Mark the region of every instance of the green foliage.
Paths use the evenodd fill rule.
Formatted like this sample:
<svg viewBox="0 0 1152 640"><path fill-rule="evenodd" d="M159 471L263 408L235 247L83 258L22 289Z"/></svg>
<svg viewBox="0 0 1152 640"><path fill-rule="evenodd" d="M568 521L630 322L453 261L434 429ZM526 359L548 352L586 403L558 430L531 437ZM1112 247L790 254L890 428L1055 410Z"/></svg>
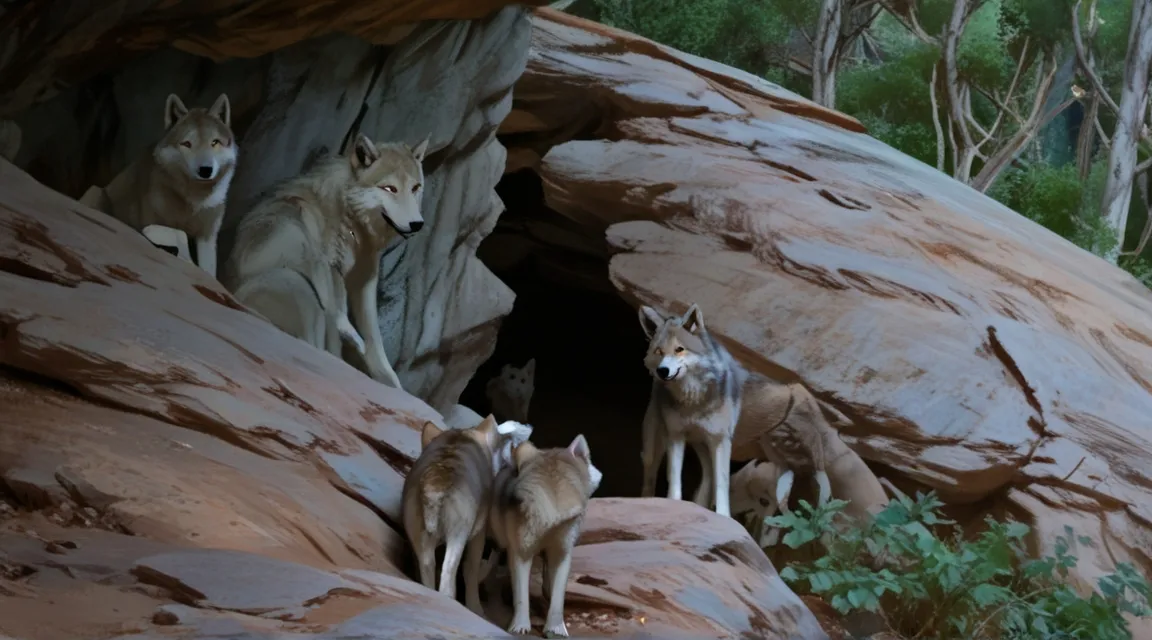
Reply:
<svg viewBox="0 0 1152 640"><path fill-rule="evenodd" d="M839 534L829 537L827 553L810 563L789 565L779 573L784 580L824 598L839 612L883 611L894 631L909 636L944 639L1067 639L1118 640L1132 637L1122 613L1151 616L1149 583L1129 564L1119 564L1115 573L1100 578L1097 589L1085 598L1065 582L1077 562L1076 547L1092 545L1090 538L1075 536L1069 527L1056 541L1054 555L1035 560L1027 560L1023 541L1031 529L1022 523L986 520L986 529L974 539L965 539L956 524L937 515L941 502L931 492L914 500L904 496L896 498L865 527L841 527ZM782 542L794 548L812 541L833 527L847 502L834 500L817 509L802 501L800 510L766 519L766 524L787 529ZM951 530L944 538L934 532Z"/></svg>

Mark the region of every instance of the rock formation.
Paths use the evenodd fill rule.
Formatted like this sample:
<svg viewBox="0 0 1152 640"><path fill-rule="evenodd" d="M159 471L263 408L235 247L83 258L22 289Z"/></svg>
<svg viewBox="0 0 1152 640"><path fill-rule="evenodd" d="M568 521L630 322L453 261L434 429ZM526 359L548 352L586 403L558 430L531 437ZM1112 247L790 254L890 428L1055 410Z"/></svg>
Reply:
<svg viewBox="0 0 1152 640"><path fill-rule="evenodd" d="M516 88L514 108L500 129L509 151L508 171L539 175L544 205L513 216L496 242L530 244L541 269L561 270L551 256L583 255L589 264L610 259L611 282L627 300L680 312L698 302L709 316L709 327L746 365L782 379L797 379L855 422L842 436L878 472L906 489L935 488L962 518L977 524L987 515L1011 515L1032 525L1034 549L1047 552L1066 524L1097 541L1095 549L1080 549L1079 577L1091 583L1121 559L1152 569L1152 487L1146 479L1152 456L1152 294L1132 277L979 193L871 138L851 118L821 109L773 84L619 31L546 10L538 11L528 68ZM635 352L606 367L639 366L642 344Z"/></svg>

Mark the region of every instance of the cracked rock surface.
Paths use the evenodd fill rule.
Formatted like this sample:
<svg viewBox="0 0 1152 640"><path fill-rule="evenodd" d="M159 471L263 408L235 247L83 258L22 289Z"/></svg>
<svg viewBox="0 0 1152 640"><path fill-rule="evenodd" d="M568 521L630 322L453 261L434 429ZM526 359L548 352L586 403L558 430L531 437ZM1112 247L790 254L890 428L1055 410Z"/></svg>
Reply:
<svg viewBox="0 0 1152 640"><path fill-rule="evenodd" d="M1128 275L977 192L867 136L856 121L818 107L770 83L618 31L548 10L539 10L528 69L517 86L514 110L501 128L509 147L509 171L527 168L540 175L547 207L578 224L587 242L577 248L610 260L611 281L626 299L679 312L698 302L710 329L748 366L783 379L801 379L812 392L854 420L842 437L879 473L907 489L935 488L965 521L1009 514L1033 525L1036 550L1047 553L1066 524L1096 541L1096 549L1081 549L1077 576L1092 583L1121 559L1152 569L1152 363L1152 293Z"/></svg>

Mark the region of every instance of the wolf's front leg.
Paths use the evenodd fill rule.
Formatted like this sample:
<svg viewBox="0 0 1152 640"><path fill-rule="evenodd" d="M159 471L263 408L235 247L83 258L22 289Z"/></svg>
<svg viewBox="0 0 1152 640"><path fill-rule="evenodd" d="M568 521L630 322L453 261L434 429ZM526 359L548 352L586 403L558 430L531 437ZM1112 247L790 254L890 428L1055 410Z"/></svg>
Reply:
<svg viewBox="0 0 1152 640"><path fill-rule="evenodd" d="M686 442L682 434L667 434L667 467L668 499L682 500L682 468Z"/></svg>
<svg viewBox="0 0 1152 640"><path fill-rule="evenodd" d="M192 263L187 235L184 231L163 225L153 224L144 227L141 232L152 244L156 245L172 247L176 249L178 258L188 262Z"/></svg>
<svg viewBox="0 0 1152 640"><path fill-rule="evenodd" d="M729 474L731 451L731 440L726 437L712 444L713 450L713 460L712 464L713 482L715 489L715 497L716 513L726 517L730 517L729 492L730 474Z"/></svg>
<svg viewBox="0 0 1152 640"><path fill-rule="evenodd" d="M378 265L369 274L357 273L355 269L349 276L348 289L350 297L350 306L354 320L363 337L365 345L365 360L369 375L374 379L398 389L402 389L399 379L389 362L384 350L379 326L377 301Z"/></svg>
<svg viewBox="0 0 1152 640"><path fill-rule="evenodd" d="M216 234L202 237L197 237L195 241L197 249L197 254L198 266L214 278L216 277L217 265L217 243Z"/></svg>
<svg viewBox="0 0 1152 640"><path fill-rule="evenodd" d="M658 468L665 449L663 441L663 422L654 393L650 397L649 404L642 422L642 449L641 453L643 468L643 482L640 497L655 497Z"/></svg>

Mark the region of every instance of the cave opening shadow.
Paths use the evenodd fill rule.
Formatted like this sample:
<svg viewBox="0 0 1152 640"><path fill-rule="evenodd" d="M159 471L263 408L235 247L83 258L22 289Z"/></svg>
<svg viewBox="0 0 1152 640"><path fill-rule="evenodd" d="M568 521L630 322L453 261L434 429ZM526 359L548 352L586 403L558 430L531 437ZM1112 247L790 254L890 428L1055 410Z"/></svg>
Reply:
<svg viewBox="0 0 1152 640"><path fill-rule="evenodd" d="M484 392L486 384L506 363L521 368L531 357L536 359L535 389L527 417L534 429L532 440L538 447L565 447L581 432L589 442L593 462L604 475L595 497L636 497L642 485L641 426L652 383L643 361L648 344L634 309L616 294L609 280L607 262L602 257L543 243L528 237L526 227L551 224L570 229L579 229L562 215L545 207L539 178L529 170L506 175L497 188L507 208L494 232L481 244L477 256L517 294L513 309L502 323L493 356L481 366L461 396L461 403L484 415L491 409ZM700 479L699 464L694 455L685 455L683 479L686 497L690 497ZM658 476L657 496L667 495L663 464Z"/></svg>

